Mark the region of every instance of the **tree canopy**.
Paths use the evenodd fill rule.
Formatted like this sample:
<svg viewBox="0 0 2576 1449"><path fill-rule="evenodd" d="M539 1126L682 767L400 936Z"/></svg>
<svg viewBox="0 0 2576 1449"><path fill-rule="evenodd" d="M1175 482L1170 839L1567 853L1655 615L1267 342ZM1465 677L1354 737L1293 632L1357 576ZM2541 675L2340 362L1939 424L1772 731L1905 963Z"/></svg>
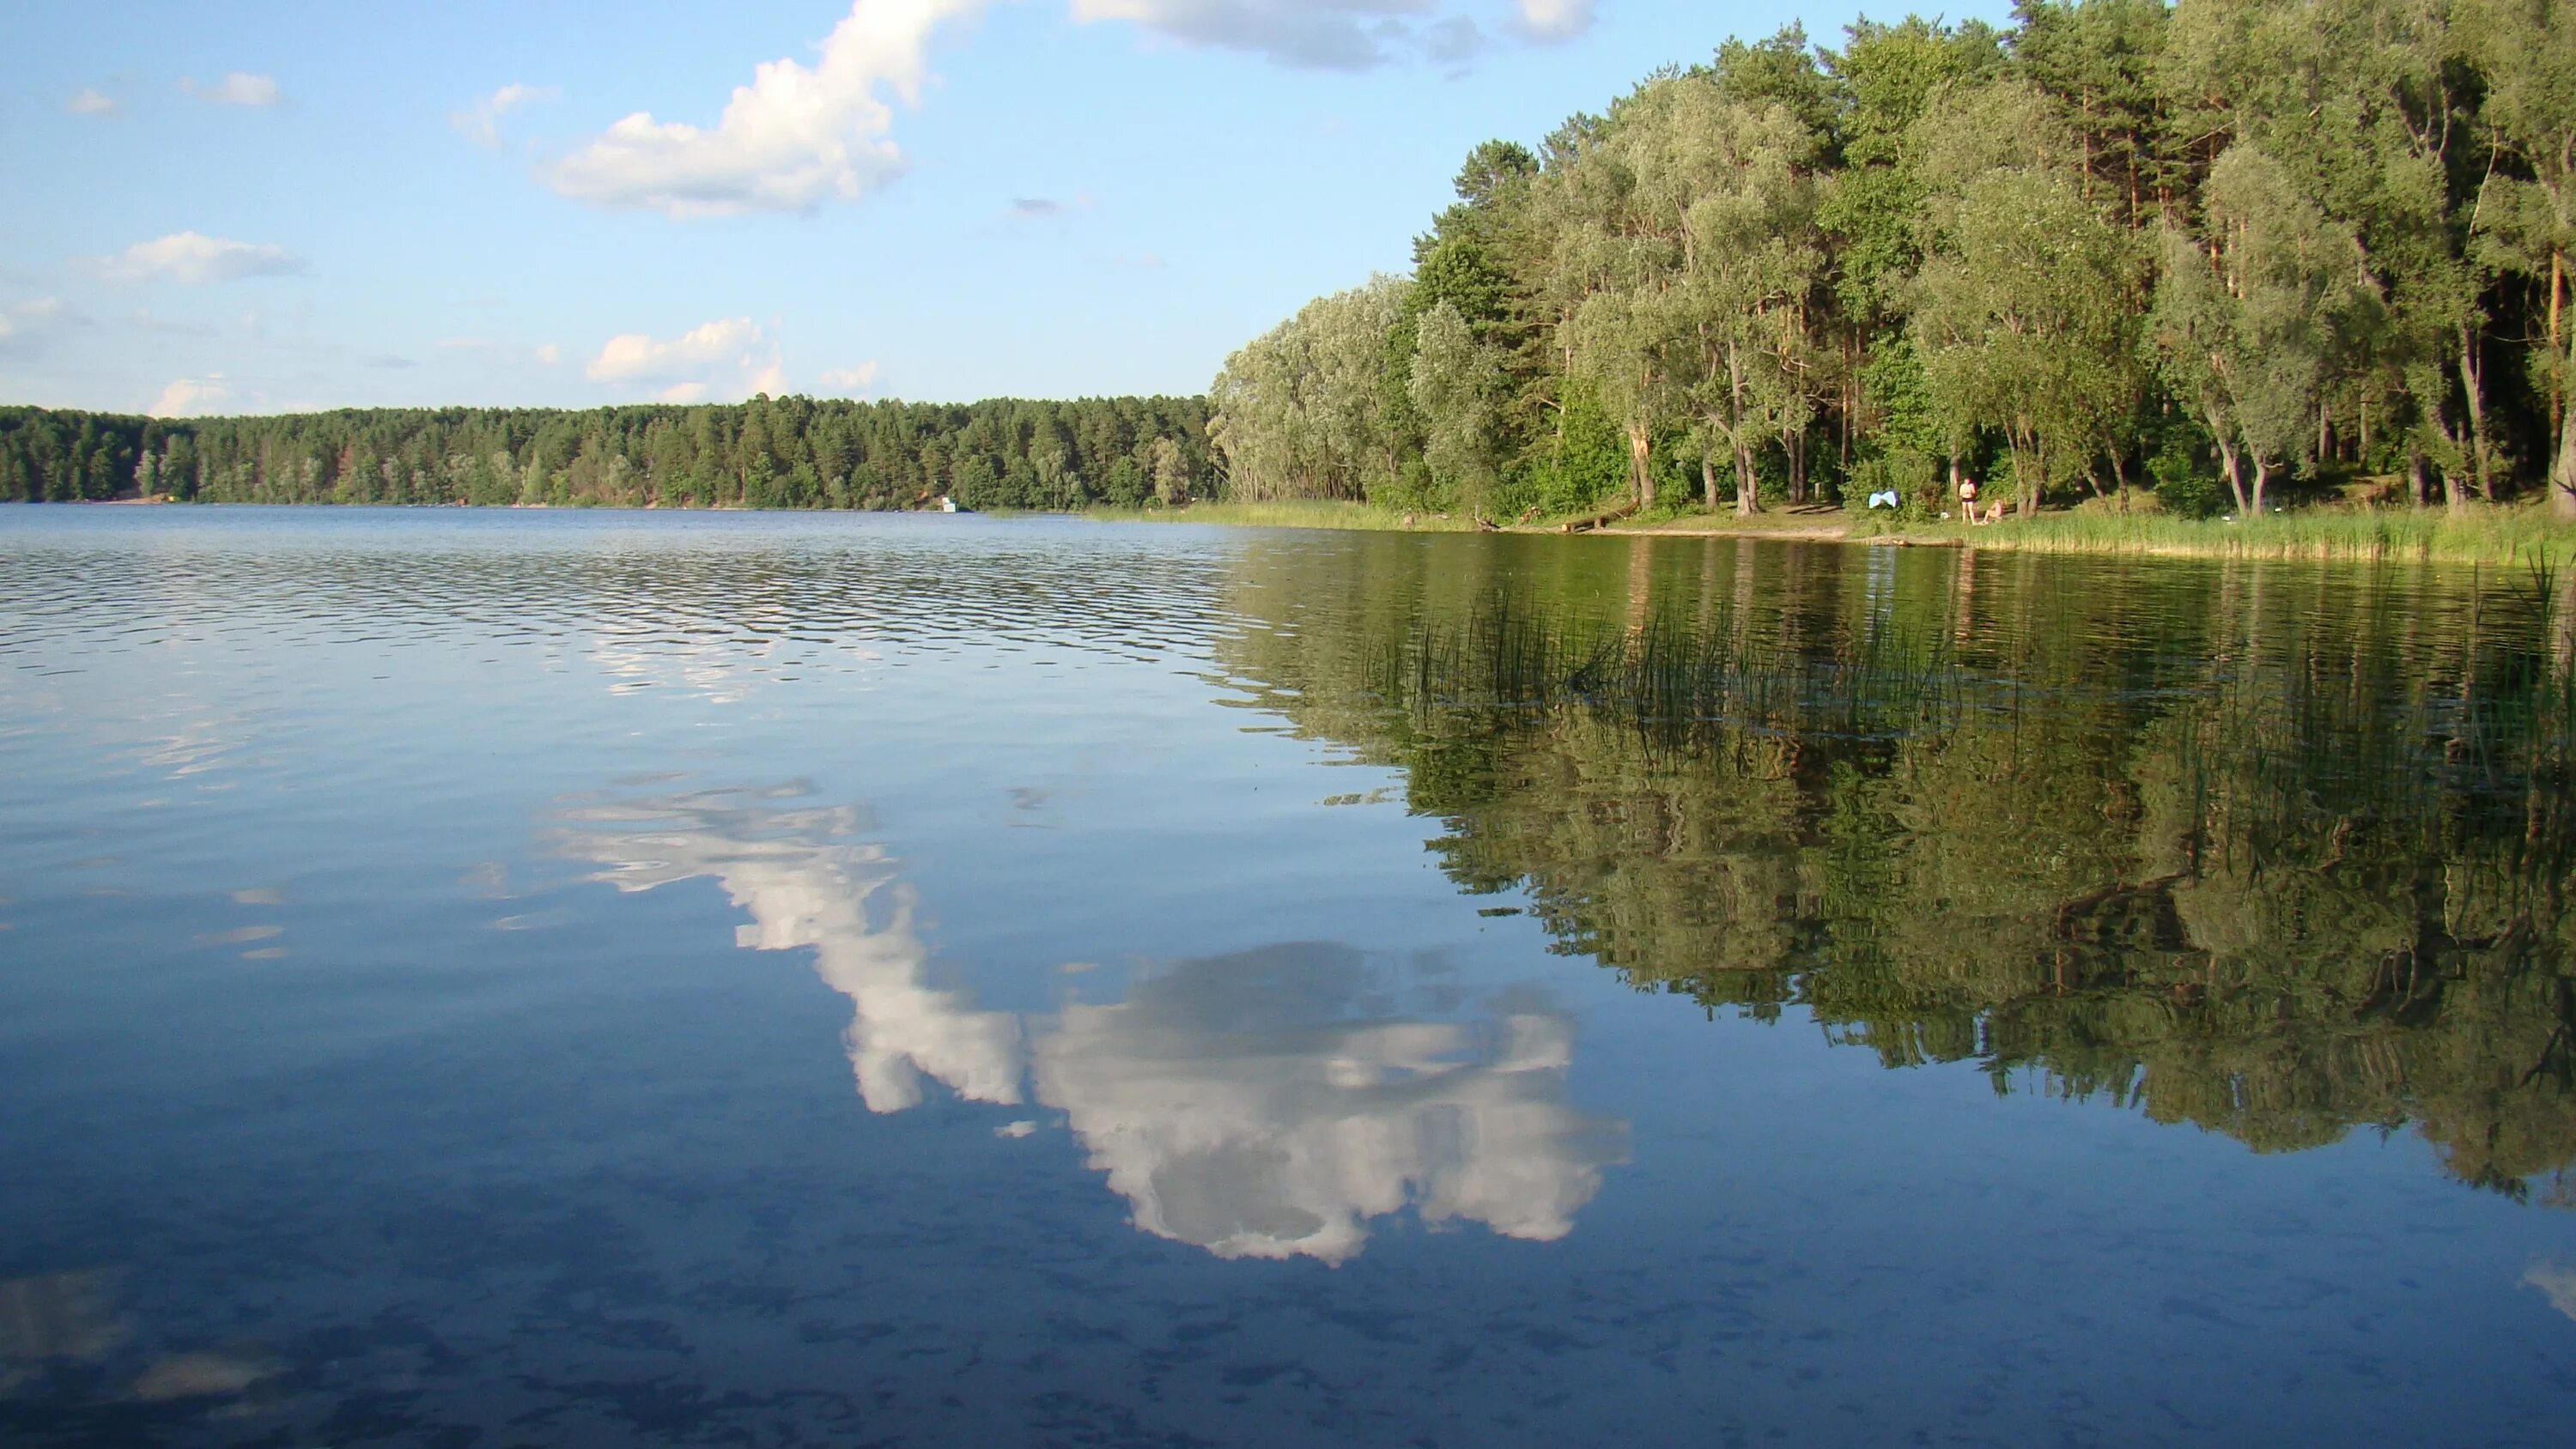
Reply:
<svg viewBox="0 0 2576 1449"><path fill-rule="evenodd" d="M1729 38L1704 63L1659 71L1598 114L1575 115L1533 148L1499 140L1476 147L1415 253L1414 272L1313 304L1230 359L1212 391L1218 450L1260 495L1351 496L1496 513L1697 495L1741 509L1891 488L1932 507L1957 477L1974 476L2026 508L2162 477L2174 507L2221 496L2240 512L2274 507L2285 485L2373 476L2402 480L2415 504L2546 496L2576 517L2576 430L2565 402L2576 354L2567 306L2576 209L2576 3L2540 0L2021 0L2014 24L1853 21L1838 47L1813 45L1796 25L1758 43ZM2225 478L2225 496L2182 477Z"/></svg>
<svg viewBox="0 0 2576 1449"><path fill-rule="evenodd" d="M949 496L967 508L1071 508L1097 502L1128 506L1208 496L1218 487L1200 398L1117 398L1061 402L997 400L961 405L761 397L739 405L647 405L579 411L544 409L351 410L301 415L176 420L0 407L0 499L67 500L152 495L217 502L907 508Z"/></svg>

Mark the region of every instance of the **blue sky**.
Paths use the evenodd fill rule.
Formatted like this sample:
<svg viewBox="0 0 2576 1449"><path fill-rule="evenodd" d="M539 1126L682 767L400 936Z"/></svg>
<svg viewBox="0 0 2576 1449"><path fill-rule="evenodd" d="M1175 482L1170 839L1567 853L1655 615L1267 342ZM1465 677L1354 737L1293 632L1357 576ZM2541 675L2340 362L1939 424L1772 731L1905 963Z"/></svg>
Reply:
<svg viewBox="0 0 2576 1449"><path fill-rule="evenodd" d="M1227 352L1313 296L1403 266L1467 148L1488 136L1535 140L1571 112L1598 108L1658 64L1703 59L1727 33L1763 36L1794 17L1828 40L1854 12L1845 5L1619 0L857 0L742 0L724 5L217 3L19 3L0 30L0 401L172 414L411 404L585 405L655 398L733 400L754 391L932 399L1201 391Z"/></svg>

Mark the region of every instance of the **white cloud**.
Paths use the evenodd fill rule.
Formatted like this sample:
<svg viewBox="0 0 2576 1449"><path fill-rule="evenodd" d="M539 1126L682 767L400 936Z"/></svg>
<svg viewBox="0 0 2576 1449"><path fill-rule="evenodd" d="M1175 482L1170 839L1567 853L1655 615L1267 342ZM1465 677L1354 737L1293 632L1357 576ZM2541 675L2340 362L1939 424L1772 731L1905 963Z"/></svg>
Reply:
<svg viewBox="0 0 2576 1449"><path fill-rule="evenodd" d="M1518 0L1518 24L1524 32L1541 41L1556 41L1570 39L1589 30L1595 19L1595 0Z"/></svg>
<svg viewBox="0 0 2576 1449"><path fill-rule="evenodd" d="M94 259L91 266L103 279L126 282L164 280L193 285L250 277L297 274L307 270L304 259L282 248L206 236L191 230L136 244L114 257Z"/></svg>
<svg viewBox="0 0 2576 1449"><path fill-rule="evenodd" d="M151 416L166 417L202 415L213 411L232 398L232 391L223 374L213 373L199 378L181 378L170 382L147 411Z"/></svg>
<svg viewBox="0 0 2576 1449"><path fill-rule="evenodd" d="M274 107L282 97L278 83L269 76L236 71L227 73L213 84L201 84L192 78L181 80L181 90L196 98L214 104L258 108Z"/></svg>
<svg viewBox="0 0 2576 1449"><path fill-rule="evenodd" d="M1485 31L1467 10L1493 6L1455 7L1438 0L1152 0L1071 0L1076 22L1124 21L1189 44L1249 51L1285 65L1351 71L1414 58L1452 66L1470 59L1488 43ZM1592 24L1594 0L1502 0L1509 12L1503 27L1532 39L1549 42L1573 38Z"/></svg>
<svg viewBox="0 0 2576 1449"><path fill-rule="evenodd" d="M826 370L819 376L822 387L830 394L863 397L870 392L880 371L879 362L868 359L852 367Z"/></svg>
<svg viewBox="0 0 2576 1449"><path fill-rule="evenodd" d="M905 160L888 136L894 116L878 91L888 88L907 105L916 105L927 74L927 44L940 23L981 10L985 0L858 0L822 44L813 67L785 58L759 64L752 83L736 88L714 128L658 120L648 111L631 114L544 174L559 194L604 206L655 210L677 219L758 211L809 212L828 199L855 200L900 174Z"/></svg>
<svg viewBox="0 0 2576 1449"><path fill-rule="evenodd" d="M554 87L537 87L515 82L503 86L450 116L452 127L476 144L487 149L495 149L500 145L499 122L509 111L526 104L555 98L559 93Z"/></svg>
<svg viewBox="0 0 2576 1449"><path fill-rule="evenodd" d="M757 392L783 393L785 389L775 341L747 317L711 321L667 341L640 332L613 336L587 365L584 374L592 381L633 388L654 389L660 401L694 402L716 397L745 397Z"/></svg>
<svg viewBox="0 0 2576 1449"><path fill-rule="evenodd" d="M64 330L87 323L88 319L63 299L56 297L42 297L0 308L0 356L31 356L44 348Z"/></svg>
<svg viewBox="0 0 2576 1449"><path fill-rule="evenodd" d="M549 367L560 365L561 353L559 346L553 343L544 343L535 348L531 355L538 364Z"/></svg>
<svg viewBox="0 0 2576 1449"><path fill-rule="evenodd" d="M94 88L83 88L70 96L65 103L65 110L76 115L102 117L116 115L121 108L117 100Z"/></svg>

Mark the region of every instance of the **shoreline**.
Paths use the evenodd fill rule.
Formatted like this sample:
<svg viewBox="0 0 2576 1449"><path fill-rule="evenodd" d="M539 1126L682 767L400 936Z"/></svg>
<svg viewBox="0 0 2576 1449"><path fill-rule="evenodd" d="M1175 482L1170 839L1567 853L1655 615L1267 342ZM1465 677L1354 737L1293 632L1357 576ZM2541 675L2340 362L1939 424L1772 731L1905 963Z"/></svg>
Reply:
<svg viewBox="0 0 2576 1449"><path fill-rule="evenodd" d="M1744 520L1730 513L1674 513L1569 531L1563 518L1482 528L1465 516L1395 512L1369 504L1332 499L1257 503L1201 501L1179 508L1094 508L1066 514L1000 509L981 517L1063 517L1092 521L1407 533L1490 533L1525 537L1726 538L1858 546L2169 558L2294 560L2347 563L2434 563L2547 569L2576 564L2576 524L2558 522L2537 506L2473 506L2460 510L2316 510L2251 520L2187 519L2165 514L2062 510L1985 525L1946 522L1901 524L1822 505L1769 511ZM355 504L199 504L161 497L64 501L90 507L405 507ZM505 511L627 511L517 502L502 505L422 504L407 506ZM755 509L736 506L644 507L630 511L684 513L841 512L846 510Z"/></svg>
<svg viewBox="0 0 2576 1449"><path fill-rule="evenodd" d="M1179 510L1090 510L1078 516L1107 520L1417 533L1482 531L1519 536L1725 538L1885 547L1966 549L2108 556L2223 559L2275 559L2358 563L2415 562L2546 567L2576 563L2576 524L2557 523L2536 507L2479 507L2454 513L2446 510L2313 511L2245 521L2185 519L2169 515L2059 511L1983 525L1920 522L1898 526L1824 506L1767 512L1742 521L1729 514L1683 514L1617 522L1571 535L1558 519L1482 530L1463 518L1397 514L1368 504L1320 501L1260 504L1201 503Z"/></svg>

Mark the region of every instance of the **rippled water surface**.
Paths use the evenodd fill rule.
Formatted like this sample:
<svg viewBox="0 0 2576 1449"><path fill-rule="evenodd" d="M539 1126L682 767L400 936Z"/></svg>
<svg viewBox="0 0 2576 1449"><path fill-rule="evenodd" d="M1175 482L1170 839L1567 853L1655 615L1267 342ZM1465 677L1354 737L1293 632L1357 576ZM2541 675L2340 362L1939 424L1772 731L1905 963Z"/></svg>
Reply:
<svg viewBox="0 0 2576 1449"><path fill-rule="evenodd" d="M2558 579L1710 542L1344 535L975 519L254 510L0 511L0 1439L13 1444L1073 1443L2562 1442L2576 1416L2576 804L2570 801L2576 604Z"/></svg>

